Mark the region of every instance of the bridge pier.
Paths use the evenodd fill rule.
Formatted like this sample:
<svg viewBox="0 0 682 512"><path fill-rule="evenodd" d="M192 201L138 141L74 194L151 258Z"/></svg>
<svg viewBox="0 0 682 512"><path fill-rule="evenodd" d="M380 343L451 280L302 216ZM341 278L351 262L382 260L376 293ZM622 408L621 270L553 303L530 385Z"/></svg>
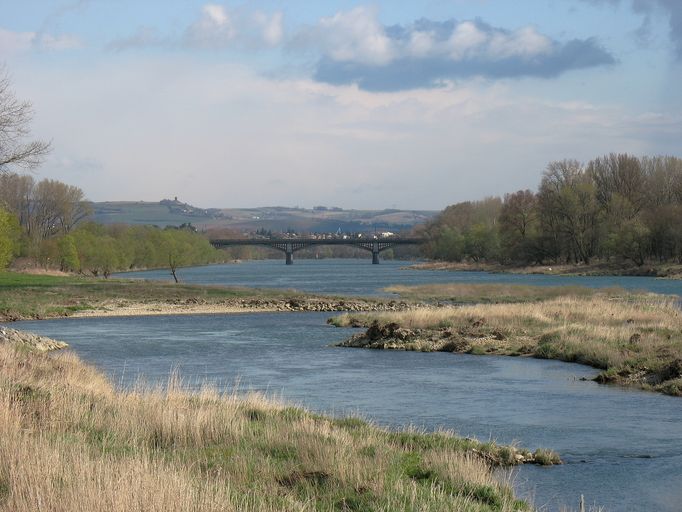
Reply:
<svg viewBox="0 0 682 512"><path fill-rule="evenodd" d="M293 245L289 243L287 243L285 247L286 261L286 265L292 265L293 263Z"/></svg>
<svg viewBox="0 0 682 512"><path fill-rule="evenodd" d="M330 239L322 238L288 238L268 239L261 238L255 239L210 239L211 244L217 248L243 245L250 246L267 246L284 252L286 257L285 263L289 265L293 264L293 252L312 246L321 245L348 245L361 248L372 253L372 264L380 264L379 253L397 245L418 244L425 243L424 239L410 238L388 238L384 239L358 238L349 239L345 238L334 238Z"/></svg>

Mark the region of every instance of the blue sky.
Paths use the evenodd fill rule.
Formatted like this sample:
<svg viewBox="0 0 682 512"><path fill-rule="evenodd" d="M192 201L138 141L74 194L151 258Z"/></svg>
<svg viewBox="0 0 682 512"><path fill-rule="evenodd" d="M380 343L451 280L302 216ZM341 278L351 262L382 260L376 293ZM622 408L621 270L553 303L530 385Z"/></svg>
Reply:
<svg viewBox="0 0 682 512"><path fill-rule="evenodd" d="M422 2L260 1L238 2L95 0L0 0L0 57L19 97L31 100L35 107L34 136L52 140L54 150L37 174L79 185L92 200L154 200L174 196L204 207L336 205L349 208L397 208L439 209L454 202L535 187L548 161L566 158L585 160L609 152L681 155L682 125L682 2L673 0L439 0Z"/></svg>

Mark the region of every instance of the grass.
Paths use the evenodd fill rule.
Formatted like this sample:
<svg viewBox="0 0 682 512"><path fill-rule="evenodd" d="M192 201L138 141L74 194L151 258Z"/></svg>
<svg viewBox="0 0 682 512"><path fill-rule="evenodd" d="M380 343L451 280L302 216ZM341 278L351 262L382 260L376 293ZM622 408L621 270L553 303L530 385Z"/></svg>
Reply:
<svg viewBox="0 0 682 512"><path fill-rule="evenodd" d="M665 277L673 279L682 279L682 265L678 263L663 263L650 261L641 266L629 261L595 261L588 265L582 263L574 264L552 264L520 266L495 263L475 262L457 262L431 261L412 265L410 268L428 270L476 271L523 274L539 274L573 276L646 276Z"/></svg>
<svg viewBox="0 0 682 512"><path fill-rule="evenodd" d="M470 303L500 303L533 302L566 296L573 297L588 297L596 295L626 295L625 291L619 288L603 289L596 289L579 286L540 286L509 284L448 283L450 284L435 284L408 286L398 285L385 288L384 291L396 294L405 299L427 301L446 301L459 304Z"/></svg>
<svg viewBox="0 0 682 512"><path fill-rule="evenodd" d="M25 512L36 510L77 511L290 511L506 511L529 510L527 503L517 500L507 484L493 477L493 467L517 462L523 450L457 437L450 433L389 432L356 418L332 419L256 396L221 395L209 387L196 394L185 392L173 378L165 389L116 391L102 375L69 352L56 357L0 345L0 511Z"/></svg>
<svg viewBox="0 0 682 512"><path fill-rule="evenodd" d="M78 311L104 309L127 305L160 303L173 304L191 303L219 304L238 299L263 299L284 300L307 297L303 293L287 290L251 289L236 287L207 286L180 284L169 282L115 279L99 279L90 277L37 275L0 271L0 321L68 316Z"/></svg>
<svg viewBox="0 0 682 512"><path fill-rule="evenodd" d="M523 355L581 363L603 370L597 380L641 387L682 397L682 312L673 298L651 294L643 295L609 296L607 292L585 296L563 296L538 302L528 303L467 305L458 307L429 307L394 313L345 314L329 320L338 327L351 325L371 327L365 335L356 336L345 342L345 346L431 351L466 352L477 354Z"/></svg>

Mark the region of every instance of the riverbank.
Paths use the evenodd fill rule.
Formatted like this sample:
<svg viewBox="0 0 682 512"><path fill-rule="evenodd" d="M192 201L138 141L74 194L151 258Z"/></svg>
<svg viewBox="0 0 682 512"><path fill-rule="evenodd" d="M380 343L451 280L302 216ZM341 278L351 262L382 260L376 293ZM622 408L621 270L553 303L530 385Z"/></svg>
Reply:
<svg viewBox="0 0 682 512"><path fill-rule="evenodd" d="M540 286L502 283L447 283L445 284L429 284L408 286L402 285L391 286L384 289L385 292L397 295L402 299L412 302L438 304L469 304L537 302L562 297L577 297L608 296L623 297L629 295L623 288L591 288L583 286Z"/></svg>
<svg viewBox="0 0 682 512"><path fill-rule="evenodd" d="M55 340L28 332L9 328L4 326L0 326L0 344L11 345L20 349L33 350L39 352L46 352L63 349L68 347L67 343Z"/></svg>
<svg viewBox="0 0 682 512"><path fill-rule="evenodd" d="M568 276L636 276L655 277L671 279L682 279L682 265L669 263L661 264L647 264L640 266L634 264L602 262L590 264L542 265L521 266L505 265L490 263L433 261L414 264L406 268L421 270L470 271L482 271L496 273L533 274Z"/></svg>
<svg viewBox="0 0 682 512"><path fill-rule="evenodd" d="M483 304L436 308L430 307L395 313L346 314L330 319L330 323L339 326L367 327L367 331L353 336L339 345L347 347L399 350L434 351L533 357L580 363L601 369L596 381L656 391L682 397L682 312L674 299L652 294L632 295L611 295L604 292L585 297L577 296L562 296L544 301L506 304Z"/></svg>
<svg viewBox="0 0 682 512"><path fill-rule="evenodd" d="M41 274L37 275L11 272L0 272L0 322L23 320L68 317L165 315L170 314L203 314L257 312L326 311L397 311L411 308L415 305L409 301L384 299L342 298L307 294L292 290L273 290L232 287L192 285L155 281L109 279Z"/></svg>
<svg viewBox="0 0 682 512"><path fill-rule="evenodd" d="M494 475L495 468L524 463L549 464L557 461L557 455L544 449L535 452L458 437L448 432L387 431L356 418L329 418L255 395L222 395L208 388L196 394L185 392L177 381L170 380L167 389L117 391L101 374L69 352L51 356L11 343L0 343L0 476L0 510L22 512L40 509L51 510L201 511L424 510L519 511L531 508L515 498L507 482L500 482Z"/></svg>

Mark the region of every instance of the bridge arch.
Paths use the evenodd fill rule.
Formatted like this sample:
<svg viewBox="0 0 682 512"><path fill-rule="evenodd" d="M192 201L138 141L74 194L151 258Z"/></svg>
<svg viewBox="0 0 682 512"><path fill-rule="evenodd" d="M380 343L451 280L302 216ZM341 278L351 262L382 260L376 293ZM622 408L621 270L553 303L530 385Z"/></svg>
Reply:
<svg viewBox="0 0 682 512"><path fill-rule="evenodd" d="M424 243L424 239L391 237L387 238L364 239L360 238L348 239L322 239L306 238L296 239L292 238L270 239L214 239L209 242L216 248L235 246L266 246L285 252L285 261L287 265L293 264L293 253L308 247L319 245L343 245L357 247L372 252L372 264L380 264L379 253L398 245L414 245Z"/></svg>

